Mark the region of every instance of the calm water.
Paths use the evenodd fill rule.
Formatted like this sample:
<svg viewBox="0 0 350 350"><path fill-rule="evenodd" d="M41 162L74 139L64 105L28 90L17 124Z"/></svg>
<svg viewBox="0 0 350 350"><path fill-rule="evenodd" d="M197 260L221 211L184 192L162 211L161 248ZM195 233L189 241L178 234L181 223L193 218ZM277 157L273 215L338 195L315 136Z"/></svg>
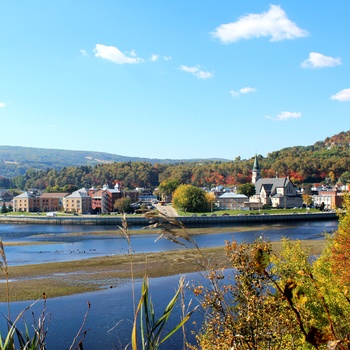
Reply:
<svg viewBox="0 0 350 350"><path fill-rule="evenodd" d="M81 326L87 307L87 302L91 302L91 309L85 327L88 331L84 343L84 349L123 349L129 343L132 324L131 316L133 312L131 293L131 284L127 281L120 281L120 285L116 288L102 290L97 292L65 297L56 298L47 300L47 312L51 314L51 318L47 340L48 350L55 350L68 349ZM110 227L45 226L39 225L0 225L0 236L4 242L51 242L45 245L6 247L6 253L10 265L81 259L89 257L126 253L127 249L126 243L117 233L115 237L90 234L95 230L116 230ZM248 231L238 233L240 226L228 227L226 233L196 235L195 240L200 247L223 246L225 240L235 239L239 241L251 241L262 235L272 241L278 240L282 237L288 237L294 239L321 239L324 232L332 233L337 227L337 221L290 223L270 225L268 230L263 230L258 226L250 225ZM158 311L162 311L173 295L179 280L179 275L154 279L150 279L150 285L152 300L156 301ZM161 251L182 248L164 239L154 243L157 234L132 236L132 246L135 252L142 252ZM187 325L189 339L194 343L194 338L190 334L190 330L198 331L202 318L201 312L197 312ZM182 337L180 333L164 344L163 349L181 349ZM29 325L33 323L32 310L37 317L41 312L43 305L42 300L25 314L25 319ZM31 302L17 302L11 304L12 319ZM186 274L186 281L203 282L200 274ZM0 311L3 315L7 315L7 303L0 303ZM136 297L140 297L140 282L136 281ZM174 315L176 322L179 321L180 310L178 308ZM4 318L0 318L0 329L5 330ZM193 297L189 289L186 293L187 302ZM71 235L78 231L84 233L77 235ZM197 324L192 324L193 320L197 320Z"/></svg>
<svg viewBox="0 0 350 350"><path fill-rule="evenodd" d="M117 229L106 226L33 225L0 225L0 238L5 242L34 242L43 244L12 246L6 246L6 254L9 265L17 265L76 260L87 258L119 254L125 254L128 248L127 243L120 235ZM224 246L224 241L234 239L239 242L246 241L251 241L262 235L270 241L280 240L283 236L293 239L320 239L325 231L332 232L337 228L337 221L311 221L305 222L274 224L270 225L268 230L263 230L257 225L239 225L227 227L227 232L216 234L201 234L194 236L196 242L199 247L207 247ZM157 252L162 251L179 249L182 247L165 239L155 242L158 236L151 231L146 235L132 235L132 248L135 253ZM95 230L102 231L114 231L116 235L93 235ZM242 227L249 230L243 232L239 232Z"/></svg>

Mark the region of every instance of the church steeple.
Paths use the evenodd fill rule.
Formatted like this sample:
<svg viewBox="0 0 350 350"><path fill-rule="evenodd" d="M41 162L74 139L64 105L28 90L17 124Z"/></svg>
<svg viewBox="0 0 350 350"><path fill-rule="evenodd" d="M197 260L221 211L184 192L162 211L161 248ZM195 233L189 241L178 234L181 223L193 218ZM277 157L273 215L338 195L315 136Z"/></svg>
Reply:
<svg viewBox="0 0 350 350"><path fill-rule="evenodd" d="M257 180L260 179L260 169L257 156L256 154L255 157L252 173L252 182L253 184L256 183Z"/></svg>

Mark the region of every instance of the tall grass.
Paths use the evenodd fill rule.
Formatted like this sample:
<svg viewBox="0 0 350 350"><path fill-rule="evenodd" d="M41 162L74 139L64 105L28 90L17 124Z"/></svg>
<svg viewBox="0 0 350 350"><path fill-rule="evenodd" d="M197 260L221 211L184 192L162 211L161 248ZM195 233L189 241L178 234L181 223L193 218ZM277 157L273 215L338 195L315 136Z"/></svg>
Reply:
<svg viewBox="0 0 350 350"><path fill-rule="evenodd" d="M0 350L12 350L16 349L31 350L42 350L46 349L46 340L47 330L46 323L47 319L46 308L46 297L44 293L44 303L42 312L36 321L35 317L32 326L32 331L30 331L26 323L24 323L24 330L20 330L18 325L19 321L23 317L24 313L33 307L40 299L35 301L20 312L13 322L11 318L10 306L11 302L10 298L9 277L8 265L4 247L2 240L0 240L0 266L1 270L4 274L7 300L7 317L5 316L7 327L7 333L5 334L0 333Z"/></svg>
<svg viewBox="0 0 350 350"><path fill-rule="evenodd" d="M189 310L191 302L186 308L184 296L185 282L184 277L180 277L179 284L174 295L168 303L160 317L156 317L155 306L151 299L148 277L146 273L142 282L141 296L136 307L134 287L132 251L131 241L126 216L124 216L120 230L123 237L127 240L130 259L132 283L132 290L134 309L134 318L132 330L131 343L133 350L156 350L167 340L174 335L177 331L182 330L183 334L183 348L186 349L186 334L184 326L189 319L196 308ZM158 229L158 237L156 241L163 238L168 239L175 243L183 245L189 243L195 247L202 258L202 254L196 243L188 233L182 224L173 218L168 217L161 213L151 212L147 212L146 217L153 221L147 228ZM167 327L170 317L179 301L182 312L181 320L168 331Z"/></svg>

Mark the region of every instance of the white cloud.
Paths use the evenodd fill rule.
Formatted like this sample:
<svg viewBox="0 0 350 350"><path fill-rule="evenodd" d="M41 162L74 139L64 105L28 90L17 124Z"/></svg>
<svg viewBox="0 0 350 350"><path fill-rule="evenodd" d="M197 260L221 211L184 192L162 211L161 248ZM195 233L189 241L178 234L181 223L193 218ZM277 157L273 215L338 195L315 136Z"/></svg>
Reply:
<svg viewBox="0 0 350 350"><path fill-rule="evenodd" d="M165 61L169 61L173 58L170 56L163 56L163 58Z"/></svg>
<svg viewBox="0 0 350 350"><path fill-rule="evenodd" d="M258 91L254 88L248 87L244 87L246 88L241 88L240 90L236 91L232 90L231 92L230 90L230 94L234 97L237 97L242 94L246 94L249 93Z"/></svg>
<svg viewBox="0 0 350 350"><path fill-rule="evenodd" d="M133 49L130 53L130 57L120 51L117 47L111 46L107 46L100 44L96 44L94 51L95 53L95 57L105 59L117 64L136 64L144 62L145 61L141 58L137 57L136 53Z"/></svg>
<svg viewBox="0 0 350 350"><path fill-rule="evenodd" d="M280 113L275 117L270 116L266 116L266 118L271 119L275 121L286 121L290 119L296 119L301 117L301 113L299 112L292 112L284 111Z"/></svg>
<svg viewBox="0 0 350 350"><path fill-rule="evenodd" d="M200 66L189 67L189 66L182 65L181 67L180 65L180 69L184 71L192 74L199 79L208 79L214 77L214 75L213 73L204 71L200 69Z"/></svg>
<svg viewBox="0 0 350 350"><path fill-rule="evenodd" d="M262 37L271 37L270 41L279 41L287 39L292 39L308 35L307 31L300 28L293 22L289 20L284 10L280 6L270 5L270 9L266 12L259 14L249 14L240 18L235 22L219 25L212 34L213 37L218 39L225 43L230 43L238 41L242 39L248 39Z"/></svg>
<svg viewBox="0 0 350 350"><path fill-rule="evenodd" d="M350 101L350 88L346 89L344 89L335 94L336 95L331 96L331 99L334 100L345 102L346 101Z"/></svg>
<svg viewBox="0 0 350 350"><path fill-rule="evenodd" d="M0 108L4 108L6 106L5 103L1 102L0 103Z"/></svg>
<svg viewBox="0 0 350 350"><path fill-rule="evenodd" d="M83 56L89 56L89 55L86 51L86 50L81 49L80 52Z"/></svg>
<svg viewBox="0 0 350 350"><path fill-rule="evenodd" d="M312 52L309 54L309 58L305 60L301 63L301 67L306 68L316 68L329 67L333 67L341 64L341 59L339 58L335 58L330 56L326 56L322 54L316 52Z"/></svg>
<svg viewBox="0 0 350 350"><path fill-rule="evenodd" d="M150 61L154 62L158 61L160 56L156 54L152 54L150 58Z"/></svg>

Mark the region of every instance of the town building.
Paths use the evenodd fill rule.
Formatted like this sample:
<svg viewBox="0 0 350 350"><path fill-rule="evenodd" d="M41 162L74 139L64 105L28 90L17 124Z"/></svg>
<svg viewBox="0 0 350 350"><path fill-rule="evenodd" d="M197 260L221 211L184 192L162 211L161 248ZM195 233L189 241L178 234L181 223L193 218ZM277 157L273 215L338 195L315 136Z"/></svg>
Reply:
<svg viewBox="0 0 350 350"><path fill-rule="evenodd" d="M13 211L18 212L35 212L40 211L40 199L38 195L34 192L30 191L26 191L21 194L13 198Z"/></svg>
<svg viewBox="0 0 350 350"><path fill-rule="evenodd" d="M123 194L120 189L120 186L117 182L113 189L109 188L108 184L105 184L101 189L97 189L93 188L89 189L88 194L91 198L92 202L91 206L92 212L97 213L109 213L114 211L114 204L117 199L122 198Z"/></svg>
<svg viewBox="0 0 350 350"><path fill-rule="evenodd" d="M314 205L315 207L322 208L322 207L327 210L331 210L340 208L342 207L343 199L343 193L341 192L337 189L329 189L327 190L319 190L317 194L313 195L313 199Z"/></svg>
<svg viewBox="0 0 350 350"><path fill-rule="evenodd" d="M250 198L251 208L258 209L264 206L270 206L276 208L288 208L301 207L303 203L301 195L297 192L297 188L288 177L264 178L260 178L260 169L256 155L252 172L252 182L255 186L255 195Z"/></svg>
<svg viewBox="0 0 350 350"><path fill-rule="evenodd" d="M5 189L0 189L0 202L10 202L13 198L14 197L12 193L12 192L9 191Z"/></svg>
<svg viewBox="0 0 350 350"><path fill-rule="evenodd" d="M239 194L232 192L227 192L218 197L217 204L219 210L249 210L249 207L246 205L249 201L247 196L243 194Z"/></svg>
<svg viewBox="0 0 350 350"><path fill-rule="evenodd" d="M83 214L87 214L91 212L91 198L88 194L88 191L84 188L82 188L63 198L63 210L66 212L70 213Z"/></svg>
<svg viewBox="0 0 350 350"><path fill-rule="evenodd" d="M39 198L40 200L39 210L45 212L58 211L62 210L63 206L63 198L64 198L70 194L66 192L67 193L45 193L41 194Z"/></svg>

